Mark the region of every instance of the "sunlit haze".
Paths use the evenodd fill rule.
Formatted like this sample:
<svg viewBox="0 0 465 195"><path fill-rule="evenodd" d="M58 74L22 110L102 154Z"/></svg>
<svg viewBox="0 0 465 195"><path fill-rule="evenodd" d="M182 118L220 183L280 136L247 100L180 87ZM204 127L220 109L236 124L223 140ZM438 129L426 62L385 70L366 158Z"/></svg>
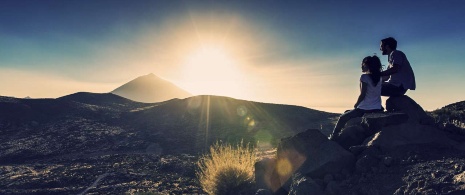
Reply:
<svg viewBox="0 0 465 195"><path fill-rule="evenodd" d="M246 87L243 76L245 76L238 65L225 49L212 45L207 45L194 50L192 53L188 54L182 70L182 80L179 81L179 85L195 94L201 94L218 95L233 96L244 93Z"/></svg>
<svg viewBox="0 0 465 195"><path fill-rule="evenodd" d="M81 91L107 93L135 78L152 73L195 95L211 94L261 102L297 105L326 111L339 112L352 108L359 93L360 62L366 56L376 53L386 66L388 57L380 55L379 44L381 39L392 36L398 40L398 49L406 53L415 72L418 90L406 92L425 109L432 110L465 99L464 84L463 47L465 43L464 2L457 0L439 1L425 0L420 7L417 3L401 1L389 2L359 1L355 2L335 1L172 1L29 1L0 1L0 96L43 98L54 98Z"/></svg>

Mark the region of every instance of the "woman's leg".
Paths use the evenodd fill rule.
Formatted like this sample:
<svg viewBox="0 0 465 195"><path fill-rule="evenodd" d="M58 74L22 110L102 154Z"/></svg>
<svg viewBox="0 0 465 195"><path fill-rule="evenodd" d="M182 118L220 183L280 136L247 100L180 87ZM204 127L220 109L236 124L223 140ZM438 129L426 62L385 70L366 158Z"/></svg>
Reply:
<svg viewBox="0 0 465 195"><path fill-rule="evenodd" d="M342 114L338 120L334 129L329 139L332 140L339 135L340 132L345 125L350 119L363 116L364 112L365 114L364 110L358 109L355 109L351 110Z"/></svg>

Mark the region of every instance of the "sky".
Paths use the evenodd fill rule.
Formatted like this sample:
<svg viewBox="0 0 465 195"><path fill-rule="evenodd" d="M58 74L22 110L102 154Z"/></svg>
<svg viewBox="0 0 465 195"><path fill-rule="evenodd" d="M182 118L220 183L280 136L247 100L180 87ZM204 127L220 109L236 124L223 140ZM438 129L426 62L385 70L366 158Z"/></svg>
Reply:
<svg viewBox="0 0 465 195"><path fill-rule="evenodd" d="M380 39L392 36L398 40L398 49L406 54L415 72L417 89L406 93L425 109L431 111L456 102L465 100L464 78L465 66L463 61L465 40L465 3L461 0L387 1L342 1L330 0L284 1L272 0L222 1L218 0L150 1L91 0L71 1L0 0L0 96L43 98L55 98L81 91L101 93L109 92L136 77L152 73L195 95L218 95L260 102L297 105L324 111L339 112L353 108L359 94L360 63L364 57L376 54L380 57L383 64L387 66L387 58L379 50Z"/></svg>

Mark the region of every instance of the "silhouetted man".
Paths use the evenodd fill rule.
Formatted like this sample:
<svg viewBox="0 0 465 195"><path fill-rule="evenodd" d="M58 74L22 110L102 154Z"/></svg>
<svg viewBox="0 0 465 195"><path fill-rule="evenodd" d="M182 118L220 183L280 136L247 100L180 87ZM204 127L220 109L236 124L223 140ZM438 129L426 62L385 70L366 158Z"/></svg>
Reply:
<svg viewBox="0 0 465 195"><path fill-rule="evenodd" d="M396 50L397 46L397 42L393 37L389 37L381 40L380 50L382 51L382 55L388 55L388 60L389 64L387 70L381 72L381 76L383 76L383 80L381 94L383 96L400 96L405 94L408 89L415 90L416 86L414 73L406 56L402 51Z"/></svg>

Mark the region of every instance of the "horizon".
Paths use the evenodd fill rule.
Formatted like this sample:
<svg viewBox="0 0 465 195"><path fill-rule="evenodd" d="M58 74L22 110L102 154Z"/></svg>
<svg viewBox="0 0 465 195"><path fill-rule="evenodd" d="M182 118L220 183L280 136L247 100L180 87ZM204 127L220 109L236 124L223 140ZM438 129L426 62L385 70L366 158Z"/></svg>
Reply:
<svg viewBox="0 0 465 195"><path fill-rule="evenodd" d="M391 36L398 40L398 49L406 54L415 72L418 89L405 93L426 110L431 111L465 99L465 92L460 90L465 82L461 47L464 43L465 24L461 20L464 16L465 3L458 0L440 2L431 0L422 2L421 7L416 3L399 1L390 4L368 1L351 2L327 1L278 2L260 1L249 2L211 1L140 1L136 2L99 0L80 2L43 1L0 1L0 96L42 98L55 98L79 92L107 93L137 77L151 73L195 95L216 95L251 101L301 106L318 110L340 113L353 107L359 92L360 62L366 56L377 53L383 64L387 65L387 57L380 54L379 43L381 39ZM394 10L392 15L386 16L385 10ZM377 9L367 9L368 4Z"/></svg>

